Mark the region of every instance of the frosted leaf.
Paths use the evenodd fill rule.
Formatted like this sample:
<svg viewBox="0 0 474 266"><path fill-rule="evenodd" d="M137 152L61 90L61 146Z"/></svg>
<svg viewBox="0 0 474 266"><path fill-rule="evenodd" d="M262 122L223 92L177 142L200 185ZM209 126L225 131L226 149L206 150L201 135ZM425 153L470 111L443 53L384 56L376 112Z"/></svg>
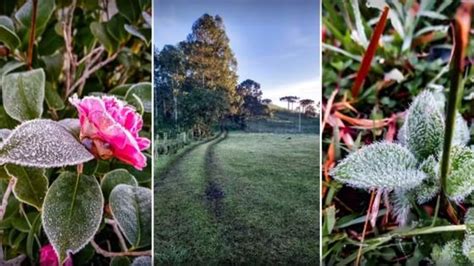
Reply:
<svg viewBox="0 0 474 266"><path fill-rule="evenodd" d="M45 95L45 74L42 68L29 71L9 74L3 76L2 87L3 104L6 112L12 118L21 122L41 117L43 110L43 103Z"/></svg>
<svg viewBox="0 0 474 266"><path fill-rule="evenodd" d="M63 172L54 182L48 191L43 205L42 222L44 230L48 238L60 260L62 263L67 257L68 253L76 253L92 240L100 225L102 218L104 201L99 184L95 178L91 176L81 175L69 172Z"/></svg>
<svg viewBox="0 0 474 266"><path fill-rule="evenodd" d="M433 156L430 156L427 160L423 161L423 163L419 166L420 170L426 173L428 177L424 180L422 182L419 186L413 189L414 193L419 204L423 204L431 200L437 195L440 190L440 182L438 173L439 168L439 164Z"/></svg>
<svg viewBox="0 0 474 266"><path fill-rule="evenodd" d="M124 184L120 184L113 189L109 197L110 208L114 217L129 243L135 248L145 247L151 245L151 204L152 194L150 189L142 187L132 186Z"/></svg>
<svg viewBox="0 0 474 266"><path fill-rule="evenodd" d="M450 159L450 170L447 177L446 194L450 199L459 202L465 199L474 189L474 151L467 147L453 146L451 150Z"/></svg>
<svg viewBox="0 0 474 266"><path fill-rule="evenodd" d="M9 129L0 129L0 142L7 138L11 133L11 130Z"/></svg>
<svg viewBox="0 0 474 266"><path fill-rule="evenodd" d="M424 159L431 155L437 155L441 150L444 133L444 118L441 110L434 96L434 94L428 91L423 91L414 100L408 111L405 123L406 125L406 140L407 146L417 159Z"/></svg>
<svg viewBox="0 0 474 266"><path fill-rule="evenodd" d="M13 130L9 137L0 145L0 164L8 163L25 166L44 168L62 167L69 165L76 165L94 159L93 155L67 130L57 122L50 120L40 119L25 122Z"/></svg>
<svg viewBox="0 0 474 266"><path fill-rule="evenodd" d="M397 139L399 144L403 146L407 146L407 140L406 131L406 123L404 123L400 128L397 134Z"/></svg>
<svg viewBox="0 0 474 266"><path fill-rule="evenodd" d="M150 266L152 265L152 261L151 256L141 256L134 259L132 264L130 265L133 266Z"/></svg>
<svg viewBox="0 0 474 266"><path fill-rule="evenodd" d="M412 188L420 184L427 176L425 173L417 169L417 161L410 151L401 145L385 142L381 142L364 147L348 156L337 165L330 173L336 180L357 188L370 189L385 189L390 190L399 188L408 189Z"/></svg>
<svg viewBox="0 0 474 266"><path fill-rule="evenodd" d="M62 125L64 127L75 136L79 138L80 130L81 128L79 119L66 118L68 119L59 120L58 123Z"/></svg>
<svg viewBox="0 0 474 266"><path fill-rule="evenodd" d="M474 208L469 208L466 213L464 221L464 223L466 226L466 231L465 238L463 242L463 254L472 262L474 262Z"/></svg>
<svg viewBox="0 0 474 266"><path fill-rule="evenodd" d="M393 209L392 214L396 219L397 223L401 226L405 226L407 223L410 212L411 206L410 197L411 199L411 193L403 189L398 189L393 191L390 195L390 199L391 203Z"/></svg>
<svg viewBox="0 0 474 266"><path fill-rule="evenodd" d="M151 83L147 82L143 82L131 86L127 92L125 96L125 100L130 104L137 107L142 107L139 105L137 105L135 96L136 97L140 100L143 107L143 111L149 113L151 113L152 107L152 88Z"/></svg>
<svg viewBox="0 0 474 266"><path fill-rule="evenodd" d="M115 169L105 174L101 180L101 188L105 199L108 199L109 196L114 187L120 184L126 184L134 186L138 186L138 183L134 176L129 173L126 169Z"/></svg>
<svg viewBox="0 0 474 266"><path fill-rule="evenodd" d="M435 261L435 265L471 265L467 257L463 255L463 243L459 240L452 240L440 247L437 245L434 247L431 255L434 261Z"/></svg>
<svg viewBox="0 0 474 266"><path fill-rule="evenodd" d="M17 180L13 189L13 192L16 198L22 202L26 203L35 207L39 210L41 210L46 193L48 189L48 180L45 174L45 170L38 168L24 167L16 165L8 164L5 168L9 176L17 178Z"/></svg>
<svg viewBox="0 0 474 266"><path fill-rule="evenodd" d="M469 142L470 138L470 131L466 121L465 121L461 115L457 112L456 115L455 124L455 128L452 143L453 145L464 146Z"/></svg>

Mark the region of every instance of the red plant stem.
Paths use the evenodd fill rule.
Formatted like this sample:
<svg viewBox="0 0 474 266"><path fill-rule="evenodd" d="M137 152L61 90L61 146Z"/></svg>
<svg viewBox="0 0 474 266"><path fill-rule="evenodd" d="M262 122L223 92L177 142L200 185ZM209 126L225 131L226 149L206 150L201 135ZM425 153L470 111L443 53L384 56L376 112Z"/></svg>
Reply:
<svg viewBox="0 0 474 266"><path fill-rule="evenodd" d="M377 24L370 42L368 47L365 53L354 83L352 89L352 97L357 98L360 92L363 83L367 75L371 65L372 59L374 58L376 50L378 46L379 41L385 27L389 11L389 7L385 6L382 14L378 23Z"/></svg>
<svg viewBox="0 0 474 266"><path fill-rule="evenodd" d="M365 222L363 230L359 248L355 264L356 266L360 264L360 261L362 253L363 244L367 230L368 224L370 218L370 214L375 197L375 193L376 192L372 191L370 200L368 208Z"/></svg>
<svg viewBox="0 0 474 266"><path fill-rule="evenodd" d="M33 54L33 50L35 38L36 23L37 9L38 1L36 0L32 0L32 4L33 6L32 11L31 26L30 31L28 51L27 60L27 65L28 69L31 69L32 65Z"/></svg>

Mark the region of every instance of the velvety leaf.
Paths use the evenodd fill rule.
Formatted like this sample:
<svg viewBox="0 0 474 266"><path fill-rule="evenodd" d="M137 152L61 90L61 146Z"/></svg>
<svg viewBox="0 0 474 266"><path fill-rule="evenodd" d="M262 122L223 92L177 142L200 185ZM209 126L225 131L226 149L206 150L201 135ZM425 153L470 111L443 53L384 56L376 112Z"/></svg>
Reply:
<svg viewBox="0 0 474 266"><path fill-rule="evenodd" d="M105 48L109 53L110 54L117 50L118 45L117 44L108 33L107 30L105 23L93 22L90 25L90 29L92 33Z"/></svg>
<svg viewBox="0 0 474 266"><path fill-rule="evenodd" d="M41 117L43 110L43 103L45 95L45 73L41 68L29 71L9 74L4 76L2 84L3 91L2 92L4 107L9 116L19 121L25 121Z"/></svg>
<svg viewBox="0 0 474 266"><path fill-rule="evenodd" d="M132 266L151 266L152 264L152 260L150 256L142 256L135 258L133 261Z"/></svg>
<svg viewBox="0 0 474 266"><path fill-rule="evenodd" d="M151 207L152 195L151 190L147 188L120 184L115 187L112 191L109 198L110 207L111 211L121 230L128 241L134 248L138 248L151 245L152 236L151 235Z"/></svg>
<svg viewBox="0 0 474 266"><path fill-rule="evenodd" d="M466 121L463 118L459 113L456 113L455 126L454 133L452 141L452 145L464 146L469 142L470 138L470 131Z"/></svg>
<svg viewBox="0 0 474 266"><path fill-rule="evenodd" d="M19 46L21 42L21 41L15 32L15 28L14 27L13 22L9 17L5 16L0 16L0 42L5 44L9 49L13 50Z"/></svg>
<svg viewBox="0 0 474 266"><path fill-rule="evenodd" d="M443 142L444 130L444 119L441 108L438 108L437 102L433 94L428 91L424 91L415 98L407 113L406 124L406 140L407 146L417 159L422 160L431 155L437 155L441 150L441 146Z"/></svg>
<svg viewBox="0 0 474 266"><path fill-rule="evenodd" d="M45 170L40 168L23 167L16 165L9 164L5 166L9 176L17 178L13 191L17 199L23 202L33 206L40 210L42 209L43 202L48 188L48 179L45 174Z"/></svg>
<svg viewBox="0 0 474 266"><path fill-rule="evenodd" d="M67 258L68 252L75 253L82 249L85 245L91 241L99 228L102 218L104 201L99 184L93 176L79 175L69 172L63 172L53 183L47 193L44 203L42 218L43 228L49 240L58 255L61 263Z"/></svg>
<svg viewBox="0 0 474 266"><path fill-rule="evenodd" d="M104 175L101 181L101 186L103 194L105 199L108 199L111 192L117 185L122 184L127 184L132 186L136 186L139 184L138 183L134 176L129 173L126 169L116 169L109 172Z"/></svg>
<svg viewBox="0 0 474 266"><path fill-rule="evenodd" d="M391 190L399 188L402 189L410 189L420 184L427 176L425 173L417 169L417 160L410 151L401 145L386 142L382 142L366 146L352 153L339 163L330 173L336 180L357 188L372 189L379 188Z"/></svg>
<svg viewBox="0 0 474 266"><path fill-rule="evenodd" d="M453 146L451 150L450 161L450 165L449 172L447 178L446 191L446 195L452 200L459 202L463 200L474 190L474 177L472 173L474 172L474 151L467 147Z"/></svg>
<svg viewBox="0 0 474 266"><path fill-rule="evenodd" d="M38 3L38 7L36 19L36 36L39 36L44 30L55 9L55 0L42 0ZM23 26L29 30L31 29L32 15L33 7L32 0L27 0L20 8L16 13L15 17ZM29 36L29 33L26 35Z"/></svg>
<svg viewBox="0 0 474 266"><path fill-rule="evenodd" d="M406 190L402 188L401 189L397 189L393 191L394 192L390 194L390 198L391 204L393 209L392 214L396 219L397 222L399 226L404 226L408 223L409 213L410 215L411 203L410 201L411 197L411 193L410 193Z"/></svg>
<svg viewBox="0 0 474 266"><path fill-rule="evenodd" d="M438 172L440 167L438 163L434 157L430 156L427 160L423 161L419 168L422 171L427 174L427 179L423 180L421 184L413 190L413 191L416 196L417 201L419 204L423 204L431 200L437 195L440 190L440 186L441 186Z"/></svg>
<svg viewBox="0 0 474 266"><path fill-rule="evenodd" d="M148 113L151 113L152 107L152 88L151 83L145 82L141 83L139 83L134 85L130 87L125 96L125 100L129 103L135 106L135 104L136 98L139 98L143 106L143 110ZM135 95L137 97L132 96Z"/></svg>
<svg viewBox="0 0 474 266"><path fill-rule="evenodd" d="M140 8L139 1L135 0L116 0L116 4L120 14L126 18L130 23L134 23L135 22L139 19L141 12Z"/></svg>
<svg viewBox="0 0 474 266"><path fill-rule="evenodd" d="M124 26L126 31L132 35L142 40L147 45L149 45L151 38L151 31L152 30L143 28L144 29L139 29L134 26L128 24Z"/></svg>
<svg viewBox="0 0 474 266"><path fill-rule="evenodd" d="M0 164L8 163L25 166L44 168L62 167L68 165L76 165L93 159L93 156L67 129L57 122L50 120L40 119L25 122L13 130L9 137L0 145Z"/></svg>

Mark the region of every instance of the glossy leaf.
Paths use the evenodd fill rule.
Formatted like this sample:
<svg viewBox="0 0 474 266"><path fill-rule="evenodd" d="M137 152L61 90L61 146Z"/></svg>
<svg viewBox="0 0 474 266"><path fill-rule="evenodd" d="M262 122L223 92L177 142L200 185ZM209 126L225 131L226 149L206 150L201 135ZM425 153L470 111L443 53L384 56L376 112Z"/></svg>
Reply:
<svg viewBox="0 0 474 266"><path fill-rule="evenodd" d="M151 113L152 107L152 88L151 83L145 82L141 83L139 83L134 85L129 88L125 96L125 100L129 103L135 106L137 104L136 102L136 98L139 98L143 106L143 110L148 113Z"/></svg>
<svg viewBox="0 0 474 266"><path fill-rule="evenodd" d="M38 8L36 18L36 37L43 32L55 9L55 0L41 0L38 4ZM29 30L31 29L32 15L33 7L32 0L27 0L20 8L16 13L15 17L23 26Z"/></svg>
<svg viewBox="0 0 474 266"><path fill-rule="evenodd" d="M15 27L14 29L13 21L8 17L4 16L0 16L0 42L5 44L9 49L13 50L19 46L21 42L19 38L15 32Z"/></svg>
<svg viewBox="0 0 474 266"><path fill-rule="evenodd" d="M129 173L126 169L116 169L109 172L104 175L101 181L101 186L105 199L108 199L111 192L117 185L122 184L127 184L132 186L136 186L139 184L138 183L134 176Z"/></svg>
<svg viewBox="0 0 474 266"><path fill-rule="evenodd" d="M116 50L118 46L116 42L112 38L107 31L107 27L104 23L94 22L90 24L90 29L93 35L94 35L110 54L116 51Z"/></svg>
<svg viewBox="0 0 474 266"><path fill-rule="evenodd" d="M130 23L133 23L137 21L140 16L141 12L140 8L139 1L135 0L117 0L116 3L118 9L120 14L124 16Z"/></svg>

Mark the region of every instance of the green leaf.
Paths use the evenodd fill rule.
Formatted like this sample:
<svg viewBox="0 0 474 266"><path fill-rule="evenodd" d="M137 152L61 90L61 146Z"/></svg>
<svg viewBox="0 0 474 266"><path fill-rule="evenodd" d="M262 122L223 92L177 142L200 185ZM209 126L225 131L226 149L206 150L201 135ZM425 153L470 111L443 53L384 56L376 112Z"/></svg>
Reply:
<svg viewBox="0 0 474 266"><path fill-rule="evenodd" d="M4 76L2 84L3 92L2 94L3 98L4 107L9 116L18 121L25 121L41 117L43 110L43 103L45 95L45 74L42 68L29 71L9 74Z"/></svg>
<svg viewBox="0 0 474 266"><path fill-rule="evenodd" d="M132 186L136 186L139 184L138 183L134 176L129 173L126 169L116 169L109 172L104 175L101 181L101 186L103 194L105 199L108 199L111 192L117 185L122 184L127 184Z"/></svg>
<svg viewBox="0 0 474 266"><path fill-rule="evenodd" d="M139 19L141 12L139 1L135 0L116 0L116 4L120 14L126 18L130 23L134 23L135 22Z"/></svg>
<svg viewBox="0 0 474 266"><path fill-rule="evenodd" d="M421 185L415 188L413 191L416 196L417 201L419 204L423 204L431 200L437 195L440 190L440 180L438 171L440 166L434 157L430 156L427 160L423 161L419 168L422 171L427 174L428 177L424 180L423 180Z"/></svg>
<svg viewBox="0 0 474 266"><path fill-rule="evenodd" d="M134 259L132 264L130 265L133 266L151 266L152 264L152 260L150 256L141 256Z"/></svg>
<svg viewBox="0 0 474 266"><path fill-rule="evenodd" d="M118 47L118 43L115 42L112 37L108 34L107 29L105 23L93 22L90 25L90 29L92 33L105 48L108 52L110 54L111 54L116 51Z"/></svg>
<svg viewBox="0 0 474 266"><path fill-rule="evenodd" d="M35 207L40 211L42 207L45 196L48 189L48 179L45 174L45 170L40 168L23 167L16 165L9 164L5 166L5 167L9 175L18 179L17 180L13 190L15 197L22 202L26 203Z"/></svg>
<svg viewBox="0 0 474 266"><path fill-rule="evenodd" d="M150 43L151 37L151 30L146 28L139 29L131 25L128 25L128 24L124 26L125 30L132 35L142 40L147 45L151 44Z"/></svg>
<svg viewBox="0 0 474 266"><path fill-rule="evenodd" d="M136 106L138 105L136 98L139 98L143 107L143 110L148 113L151 113L152 107L152 88L151 83L147 82L143 82L134 85L130 87L125 96L125 100L130 104Z"/></svg>
<svg viewBox="0 0 474 266"><path fill-rule="evenodd" d="M128 266L132 263L131 262L128 257L113 257L110 263L110 266Z"/></svg>
<svg viewBox="0 0 474 266"><path fill-rule="evenodd" d="M465 199L474 189L474 179L472 174L474 171L474 151L468 147L454 146L451 148L450 163L449 172L448 172L446 188L446 195L452 200L459 202Z"/></svg>
<svg viewBox="0 0 474 266"><path fill-rule="evenodd" d="M15 128L6 140L0 144L0 165L7 163L31 167L48 168L61 167L69 165L76 165L93 159L94 157L68 130L59 123L51 120L41 119L28 121Z"/></svg>
<svg viewBox="0 0 474 266"><path fill-rule="evenodd" d="M324 235L330 235L332 231L334 228L336 221L336 209L334 205L327 207L324 211Z"/></svg>
<svg viewBox="0 0 474 266"><path fill-rule="evenodd" d="M444 132L444 119L441 107L440 109L437 101L432 93L428 91L422 91L415 99L408 111L406 121L406 142L409 149L414 154L417 159L422 160L431 155L438 155L440 152L442 147Z"/></svg>
<svg viewBox="0 0 474 266"><path fill-rule="evenodd" d="M147 188L120 184L113 189L110 195L109 199L111 211L121 230L130 244L135 248L145 247L151 245L152 236L151 235L151 207L152 195L151 190Z"/></svg>
<svg viewBox="0 0 474 266"><path fill-rule="evenodd" d="M36 17L36 28L35 32L36 32L35 36L38 37L44 30L55 9L55 0L40 0L37 7L38 7ZM29 32L31 28L32 16L33 7L32 0L27 0L24 5L20 7L20 9L16 12L15 17L20 23L23 26L28 30L27 36L30 36Z"/></svg>
<svg viewBox="0 0 474 266"><path fill-rule="evenodd" d="M463 255L462 249L462 242L458 240L451 240L445 244L441 247L437 246L434 247L431 255L437 266L438 265L469 265L471 264L467 257Z"/></svg>
<svg viewBox="0 0 474 266"><path fill-rule="evenodd" d="M460 113L456 112L455 126L453 136L452 145L463 146L464 146L469 142L470 138L470 131L466 121L463 118Z"/></svg>
<svg viewBox="0 0 474 266"><path fill-rule="evenodd" d="M473 264L474 262L474 208L469 208L466 213L465 216L464 222L466 226L466 231L465 238L463 242L463 253Z"/></svg>
<svg viewBox="0 0 474 266"><path fill-rule="evenodd" d="M36 238L39 234L41 226L41 219L39 214L33 221L29 220L32 224L32 228L29 230L27 238L26 249L27 256L30 256L28 257L33 258L35 241L35 236Z"/></svg>
<svg viewBox="0 0 474 266"><path fill-rule="evenodd" d="M128 40L130 36L124 28L124 26L126 22L124 18L123 17L118 15L114 15L110 20L106 22L106 27L108 35L112 37L116 42L120 44L124 43Z"/></svg>
<svg viewBox="0 0 474 266"><path fill-rule="evenodd" d="M79 175L69 172L63 172L53 183L47 193L44 203L44 209L42 215L42 221L45 232L54 249L58 255L60 262L64 262L68 255L68 252L75 253L82 249L85 245L91 241L98 230L102 219L104 200L97 179L91 176Z"/></svg>
<svg viewBox="0 0 474 266"><path fill-rule="evenodd" d="M407 224L411 208L411 204L412 194L407 190L402 188L394 190L390 195L390 199L391 203L393 209L392 214L396 219L399 226L404 226Z"/></svg>
<svg viewBox="0 0 474 266"><path fill-rule="evenodd" d="M330 173L336 180L357 188L372 189L378 188L391 190L399 188L402 189L410 189L420 184L428 175L417 169L417 160L410 151L401 145L385 142L381 142L366 146L357 151L352 153L337 165Z"/></svg>
<svg viewBox="0 0 474 266"><path fill-rule="evenodd" d="M0 42L5 44L9 49L13 50L18 47L21 43L21 41L15 32L13 22L9 17L5 16L0 16Z"/></svg>
<svg viewBox="0 0 474 266"><path fill-rule="evenodd" d="M47 104L50 109L57 110L61 110L65 108L64 102L58 92L53 87L51 83L47 82L46 81L45 92L45 99Z"/></svg>

